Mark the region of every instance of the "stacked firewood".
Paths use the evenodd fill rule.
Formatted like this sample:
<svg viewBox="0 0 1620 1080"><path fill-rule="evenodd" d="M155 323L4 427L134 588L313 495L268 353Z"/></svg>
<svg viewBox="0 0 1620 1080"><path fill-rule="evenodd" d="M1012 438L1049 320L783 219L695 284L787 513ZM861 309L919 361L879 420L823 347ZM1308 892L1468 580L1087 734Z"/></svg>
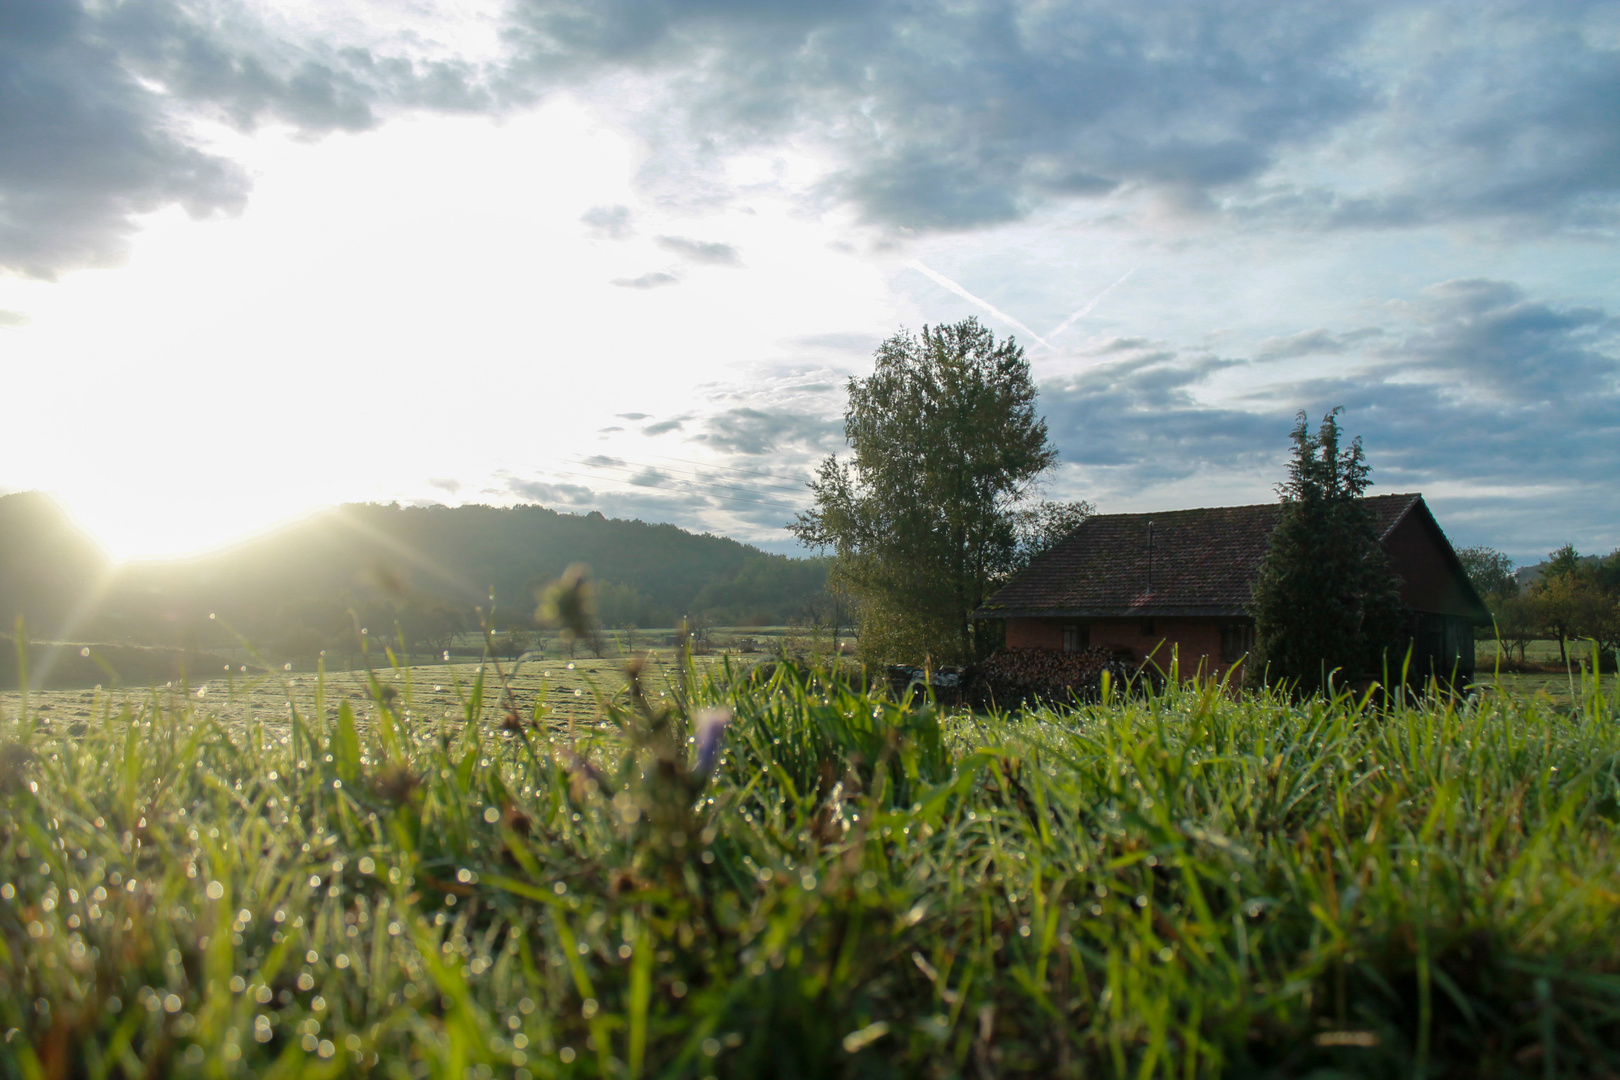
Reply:
<svg viewBox="0 0 1620 1080"><path fill-rule="evenodd" d="M1093 700L1099 695L1102 672L1109 671L1116 685L1123 685L1132 674L1131 668L1114 660L1109 649L1095 647L1073 652L1034 648L1002 648L974 667L967 691L968 698L977 707L1013 708L1040 702L1056 704L1082 700Z"/></svg>

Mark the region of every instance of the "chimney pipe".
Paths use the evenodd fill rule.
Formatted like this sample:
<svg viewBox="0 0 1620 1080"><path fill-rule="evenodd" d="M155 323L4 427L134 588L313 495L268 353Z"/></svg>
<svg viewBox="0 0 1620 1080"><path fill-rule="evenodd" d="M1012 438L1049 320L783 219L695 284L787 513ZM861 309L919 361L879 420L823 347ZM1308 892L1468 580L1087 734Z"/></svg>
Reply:
<svg viewBox="0 0 1620 1080"><path fill-rule="evenodd" d="M1147 594L1151 595L1153 591L1153 565L1154 531L1154 522L1150 520L1148 524L1147 563Z"/></svg>

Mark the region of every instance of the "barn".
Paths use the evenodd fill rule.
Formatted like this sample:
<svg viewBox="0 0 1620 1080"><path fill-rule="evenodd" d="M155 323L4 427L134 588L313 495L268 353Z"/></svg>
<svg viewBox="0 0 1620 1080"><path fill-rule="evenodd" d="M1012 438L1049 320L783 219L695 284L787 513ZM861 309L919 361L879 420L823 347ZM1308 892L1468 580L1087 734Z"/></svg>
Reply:
<svg viewBox="0 0 1620 1080"><path fill-rule="evenodd" d="M1247 610L1253 587L1282 507L1274 504L1094 516L1034 561L975 612L975 618L1005 620L1007 647L1075 651L1101 647L1126 664L1155 663L1166 669L1173 654L1183 671L1223 675L1249 652L1254 642L1254 620ZM1401 594L1414 674L1425 678L1430 671L1467 680L1474 674L1474 626L1491 623L1489 613L1468 580L1459 559L1419 493L1370 496L1363 501L1374 516L1381 543L1402 583Z"/></svg>

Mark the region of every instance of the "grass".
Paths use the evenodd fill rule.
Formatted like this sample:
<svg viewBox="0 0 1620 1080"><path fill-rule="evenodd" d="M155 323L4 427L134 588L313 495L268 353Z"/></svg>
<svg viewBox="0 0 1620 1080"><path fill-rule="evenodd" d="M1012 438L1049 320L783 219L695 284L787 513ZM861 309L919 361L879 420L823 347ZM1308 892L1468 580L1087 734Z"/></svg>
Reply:
<svg viewBox="0 0 1620 1080"><path fill-rule="evenodd" d="M662 682L647 671L600 705L599 724L569 723L521 688L508 700L491 673L453 671L460 721L414 712L417 691L444 672L384 672L352 699L334 683L287 687L275 724L253 714L222 722L211 695L99 700L98 716L48 725L18 700L0 726L0 1073L19 1076L736 1076L1602 1076L1620 1073L1620 952L1611 924L1620 893L1620 729L1616 699L1585 683L1565 708L1503 692L1381 713L1348 696L1300 703L1191 686L1061 713L989 718L874 697L789 667L759 681L724 666Z"/></svg>
<svg viewBox="0 0 1620 1080"><path fill-rule="evenodd" d="M347 701L361 728L376 720L372 682L398 700L399 719L409 724L451 722L457 729L466 719L466 686L478 679L480 664L428 664L395 670L286 671L264 674L260 665L213 666L204 678L169 683L155 690L62 690L34 691L28 699L36 717L50 724L87 724L110 707L115 712L155 707L162 712L201 710L239 738L255 725L276 738L287 736L291 729L290 702L305 719L314 720L318 698L328 722L336 722L341 702ZM602 717L596 697L601 689L616 690L623 685L623 660L581 658L573 661L564 658L502 665L513 693L531 706L541 703L551 723L566 731L568 723L595 725ZM0 693L0 711L16 714L25 699L18 691ZM479 721L499 723L500 702L494 698L481 701ZM701 673L714 661L697 657L693 664Z"/></svg>

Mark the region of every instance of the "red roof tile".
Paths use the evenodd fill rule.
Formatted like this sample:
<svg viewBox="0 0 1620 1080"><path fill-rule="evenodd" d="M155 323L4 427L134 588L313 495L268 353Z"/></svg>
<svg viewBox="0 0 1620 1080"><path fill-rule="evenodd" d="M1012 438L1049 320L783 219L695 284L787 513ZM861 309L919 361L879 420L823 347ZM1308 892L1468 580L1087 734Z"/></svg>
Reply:
<svg viewBox="0 0 1620 1080"><path fill-rule="evenodd" d="M1065 615L1078 617L1199 615L1236 616L1245 614L1254 582L1280 514L1280 503L1093 517L1037 559L980 607L976 617L997 618L1025 615ZM1372 496L1364 500L1375 516L1381 539L1422 499L1415 493ZM1149 524L1152 528L1152 555L1149 559Z"/></svg>

